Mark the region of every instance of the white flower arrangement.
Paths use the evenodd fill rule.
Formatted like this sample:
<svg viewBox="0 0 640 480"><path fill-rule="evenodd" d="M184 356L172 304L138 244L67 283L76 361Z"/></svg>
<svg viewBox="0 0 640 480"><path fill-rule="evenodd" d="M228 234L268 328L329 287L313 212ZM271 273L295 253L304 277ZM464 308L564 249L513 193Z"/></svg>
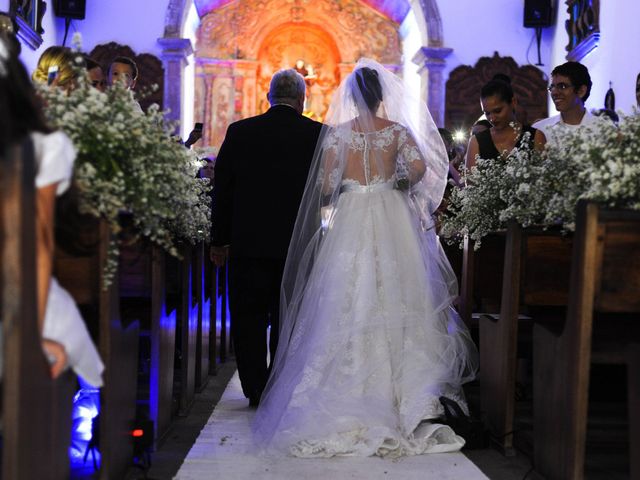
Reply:
<svg viewBox="0 0 640 480"><path fill-rule="evenodd" d="M622 116L618 127L606 117L598 118L592 123L571 131L565 130L556 132L541 152L525 149L515 149L502 159L478 159L477 164L469 171L463 170L464 188L453 190L446 209L442 215L440 235L450 242L460 241L465 234L475 241L476 248L480 247L481 239L488 234L505 228L509 221L514 220L524 227L535 225L545 228L558 225L564 231L574 230L576 203L581 199L594 200L615 208L640 209L640 115Z"/></svg>
<svg viewBox="0 0 640 480"><path fill-rule="evenodd" d="M82 71L77 85L70 91L44 87L39 90L45 104L45 114L51 126L62 130L71 138L78 153L75 165L75 183L78 188L80 212L106 218L115 234L121 230L119 219L122 212L131 214L134 227L140 235L148 238L174 256L178 256L176 239L195 243L206 240L209 234L211 217L208 179L200 179L195 177L202 164L193 152L183 146L172 134L174 126L167 122L157 105L152 105L146 114L141 113L135 102L132 93L119 84L113 86L104 93L92 88ZM117 269L118 249L115 243L111 249L105 275L106 284L110 282Z"/></svg>

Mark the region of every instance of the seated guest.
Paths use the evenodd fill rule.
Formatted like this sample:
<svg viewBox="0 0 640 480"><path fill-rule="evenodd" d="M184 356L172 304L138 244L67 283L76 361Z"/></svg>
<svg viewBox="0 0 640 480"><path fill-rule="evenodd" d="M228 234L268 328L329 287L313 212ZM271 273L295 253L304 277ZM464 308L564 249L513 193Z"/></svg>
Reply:
<svg viewBox="0 0 640 480"><path fill-rule="evenodd" d="M73 89L76 84L77 72L73 67L74 57L72 52L68 47L53 46L46 49L41 55L36 68L32 75L33 82L64 88L63 89L67 90Z"/></svg>
<svg viewBox="0 0 640 480"><path fill-rule="evenodd" d="M203 158L202 160L206 162L204 166L199 170L199 178L206 178L210 179L210 184L213 185L214 173L215 162L215 158Z"/></svg>
<svg viewBox="0 0 640 480"><path fill-rule="evenodd" d="M24 67L18 59L17 53L4 34L0 32L0 51L6 54L0 56L0 152L27 137L32 140L36 165L36 214L35 225L36 237L38 322L42 338L42 347L50 362L51 374L55 379L68 365L87 382L95 386L101 386L104 367L74 300L58 283L52 275L54 244L53 226L55 201L70 185L76 152L69 138L62 131L53 131L46 125L38 105L35 92ZM67 50L54 46L55 50L48 49L43 55L45 61L36 72L47 71L49 65L59 65L58 85L63 86L73 78L68 75L68 63Z"/></svg>
<svg viewBox="0 0 640 480"><path fill-rule="evenodd" d="M115 58L109 66L108 71L108 81L109 85L113 85L116 82L121 82L129 89L134 90L138 77L138 69L136 64L130 57L120 56Z"/></svg>
<svg viewBox="0 0 640 480"><path fill-rule="evenodd" d="M480 132L470 138L466 160L467 169L475 165L477 155L483 159L499 158L505 156L515 148L542 148L546 140L542 132L526 125L522 125L516 118L515 112L516 102L509 78L505 75L499 74L481 88L481 106L485 116L491 124L491 128ZM529 133L528 137L524 133Z"/></svg>
<svg viewBox="0 0 640 480"><path fill-rule="evenodd" d="M85 55L85 60L86 68L89 80L92 86L102 92L104 92L106 88L106 79L102 68L100 64L91 58Z"/></svg>
<svg viewBox="0 0 640 480"><path fill-rule="evenodd" d="M136 64L130 57L120 56L115 58L109 66L108 71L108 82L109 86L113 86L116 82L124 85L126 89L131 90L135 88L137 81L139 72ZM135 110L142 114L144 113L139 103L134 99L132 99L132 105Z"/></svg>
<svg viewBox="0 0 640 480"><path fill-rule="evenodd" d="M551 82L548 88L555 106L560 113L552 117L534 122L533 127L543 131L548 140L554 131L558 131L577 128L593 121L593 117L585 107L585 103L590 94L592 83L588 70L585 66L577 62L570 61L554 68L551 74Z"/></svg>

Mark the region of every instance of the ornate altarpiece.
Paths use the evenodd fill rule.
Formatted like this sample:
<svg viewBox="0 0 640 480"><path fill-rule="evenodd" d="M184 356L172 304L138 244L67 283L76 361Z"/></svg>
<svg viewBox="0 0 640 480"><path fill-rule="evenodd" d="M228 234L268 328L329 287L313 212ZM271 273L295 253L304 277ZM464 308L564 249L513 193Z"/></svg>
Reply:
<svg viewBox="0 0 640 480"><path fill-rule="evenodd" d="M501 57L496 51L492 57L481 57L474 66L460 66L451 71L446 86L446 97L445 126L449 129L469 129L482 114L480 103L480 90L495 74L502 73L509 76L518 104L516 115L523 124L530 124L541 118L546 118L548 114L547 103L547 80L542 71L532 65L520 66L510 57Z"/></svg>
<svg viewBox="0 0 640 480"><path fill-rule="evenodd" d="M304 60L304 68L313 74L308 77L306 113L315 118L323 118L333 92L344 76L351 72L356 61L363 56L374 58L395 71L400 70L401 50L397 23L357 0L236 0L205 15L198 30L196 55L195 120L205 123L204 144L218 147L221 143L230 122L266 111L269 107L266 97L271 76L280 68L293 68L298 60Z"/></svg>

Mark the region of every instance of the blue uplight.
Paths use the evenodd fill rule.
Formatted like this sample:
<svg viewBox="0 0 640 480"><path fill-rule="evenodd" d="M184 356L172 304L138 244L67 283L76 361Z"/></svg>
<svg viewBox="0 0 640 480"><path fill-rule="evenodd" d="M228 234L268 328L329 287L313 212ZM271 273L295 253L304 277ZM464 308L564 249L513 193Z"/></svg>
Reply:
<svg viewBox="0 0 640 480"><path fill-rule="evenodd" d="M100 458L99 450L95 449L87 456L87 450L92 439L92 421L99 414L100 406L100 398L99 389L88 384L78 377L81 385L73 400L72 421L72 430L71 443L69 454L72 468L81 468L85 466L85 457L91 466L95 458L95 463L99 464Z"/></svg>

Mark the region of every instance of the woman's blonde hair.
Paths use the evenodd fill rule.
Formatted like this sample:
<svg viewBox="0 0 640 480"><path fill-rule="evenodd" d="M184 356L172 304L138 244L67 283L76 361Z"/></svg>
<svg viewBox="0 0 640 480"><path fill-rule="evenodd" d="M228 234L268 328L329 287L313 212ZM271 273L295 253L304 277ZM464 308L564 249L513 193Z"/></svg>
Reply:
<svg viewBox="0 0 640 480"><path fill-rule="evenodd" d="M69 48L58 46L53 46L46 49L41 56L38 62L36 69L32 75L33 82L43 83L47 83L50 67L58 66L57 77L57 85L63 87L67 86L76 78L77 74L73 68L73 54Z"/></svg>

